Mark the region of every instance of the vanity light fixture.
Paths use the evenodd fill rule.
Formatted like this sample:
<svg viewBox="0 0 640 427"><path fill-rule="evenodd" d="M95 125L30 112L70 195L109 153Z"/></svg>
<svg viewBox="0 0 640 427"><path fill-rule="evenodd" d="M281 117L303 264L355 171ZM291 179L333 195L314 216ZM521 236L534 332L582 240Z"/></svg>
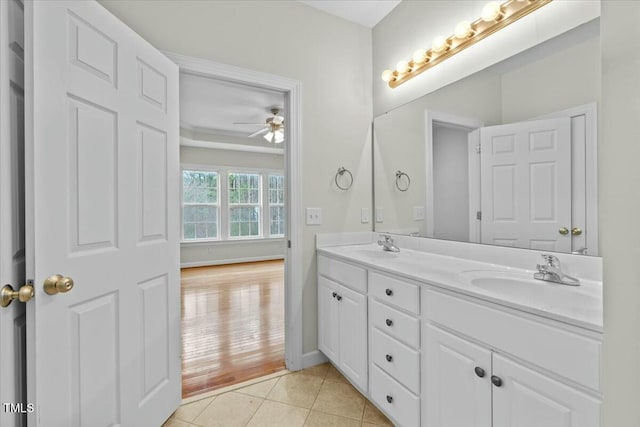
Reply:
<svg viewBox="0 0 640 427"><path fill-rule="evenodd" d="M552 1L553 0L508 0L503 3L495 1L489 2L483 9L480 18L473 22L463 21L459 22L455 28L454 35L447 38L440 36L436 37L433 41L431 49L415 51L411 61L402 60L398 62L395 70L385 70L382 74L382 79L392 88L396 87L428 69L503 28Z"/></svg>

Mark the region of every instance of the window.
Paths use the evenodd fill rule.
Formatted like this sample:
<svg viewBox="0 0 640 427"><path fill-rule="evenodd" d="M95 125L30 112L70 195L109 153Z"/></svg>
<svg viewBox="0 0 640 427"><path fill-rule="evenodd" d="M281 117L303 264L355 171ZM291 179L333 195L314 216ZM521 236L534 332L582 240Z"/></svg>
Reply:
<svg viewBox="0 0 640 427"><path fill-rule="evenodd" d="M268 180L268 189L269 219L270 236L284 236L285 232L285 211L284 204L285 200L284 179L284 175L269 175Z"/></svg>
<svg viewBox="0 0 640 427"><path fill-rule="evenodd" d="M218 239L218 172L184 170L182 175L183 181L183 240L210 239Z"/></svg>
<svg viewBox="0 0 640 427"><path fill-rule="evenodd" d="M261 210L261 178L260 174L238 173L230 172L228 176L229 223L229 237L259 237L261 234L260 226Z"/></svg>

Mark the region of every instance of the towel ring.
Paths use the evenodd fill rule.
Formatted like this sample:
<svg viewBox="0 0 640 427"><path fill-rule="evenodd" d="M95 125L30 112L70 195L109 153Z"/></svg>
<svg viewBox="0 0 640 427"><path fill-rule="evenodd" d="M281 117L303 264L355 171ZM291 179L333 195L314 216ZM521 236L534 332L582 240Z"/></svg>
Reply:
<svg viewBox="0 0 640 427"><path fill-rule="evenodd" d="M405 173L399 170L398 170L395 175L396 175L396 180L395 184L399 191L404 192L408 190L410 186L411 181L409 176ZM406 182L407 180L406 186L401 186L401 181L403 176L406 177Z"/></svg>
<svg viewBox="0 0 640 427"><path fill-rule="evenodd" d="M353 183L353 176L351 172L347 169L343 167L340 167L337 172L334 179L335 182L337 187L342 190L345 191L350 189ZM349 176L349 183L348 185L343 187L339 183L338 178L343 176L346 172Z"/></svg>

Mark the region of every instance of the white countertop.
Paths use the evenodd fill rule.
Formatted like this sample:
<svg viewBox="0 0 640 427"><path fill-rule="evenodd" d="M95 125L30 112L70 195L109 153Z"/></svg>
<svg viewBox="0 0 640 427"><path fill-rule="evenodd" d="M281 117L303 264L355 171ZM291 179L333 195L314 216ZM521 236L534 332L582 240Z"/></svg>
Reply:
<svg viewBox="0 0 640 427"><path fill-rule="evenodd" d="M375 269L467 295L601 333L603 321L602 288L601 282L581 279L581 286L569 286L533 279L534 270L525 270L494 264L402 248L400 253L385 252L376 244L350 245L322 247L317 249L319 253L353 261ZM469 280L479 276L498 278L485 286Z"/></svg>

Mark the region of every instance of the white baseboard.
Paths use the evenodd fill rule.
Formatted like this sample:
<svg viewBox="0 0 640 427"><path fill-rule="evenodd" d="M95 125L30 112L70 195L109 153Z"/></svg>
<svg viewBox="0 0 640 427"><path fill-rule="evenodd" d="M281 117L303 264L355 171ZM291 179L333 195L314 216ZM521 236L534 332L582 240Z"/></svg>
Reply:
<svg viewBox="0 0 640 427"><path fill-rule="evenodd" d="M327 362L328 360L326 356L318 350L315 350L310 352L303 354L302 363L302 369L321 364Z"/></svg>
<svg viewBox="0 0 640 427"><path fill-rule="evenodd" d="M280 259L284 259L284 255L275 255L271 256L253 257L241 258L229 259L215 260L211 260L191 262L187 262L181 263L181 268L199 267L229 264L240 263L253 262L273 260Z"/></svg>

